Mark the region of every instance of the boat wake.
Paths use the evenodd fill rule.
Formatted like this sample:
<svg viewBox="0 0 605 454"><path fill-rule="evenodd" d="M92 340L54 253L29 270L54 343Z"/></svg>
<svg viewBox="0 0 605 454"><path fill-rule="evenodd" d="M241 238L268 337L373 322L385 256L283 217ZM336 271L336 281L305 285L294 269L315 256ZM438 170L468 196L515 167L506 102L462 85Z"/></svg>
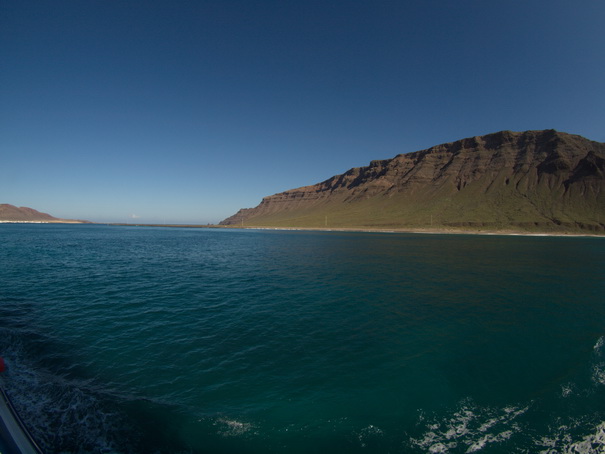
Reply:
<svg viewBox="0 0 605 454"><path fill-rule="evenodd" d="M591 360L583 376L578 376L575 381L562 384L556 393L522 405L513 405L502 408L490 408L482 407L469 398L464 400L444 419L442 415L421 413L416 422L421 434L409 438L409 447L419 452L442 453L470 453L492 448L499 452L506 452L509 441L516 452L551 454L586 454L605 453L605 412L600 404L605 392L605 337L600 337L594 345ZM582 408L585 413L573 414L575 408Z"/></svg>
<svg viewBox="0 0 605 454"><path fill-rule="evenodd" d="M29 360L23 344L18 337L3 330L2 350L8 369L3 375L4 387L21 418L36 441L45 452L128 452L128 445L124 443L126 425L123 417L118 412L111 410L110 398L94 387L92 381L85 381L58 375Z"/></svg>
<svg viewBox="0 0 605 454"><path fill-rule="evenodd" d="M508 440L516 433L522 431L523 425L519 423L519 417L526 413L529 407L516 407L512 406L499 409L481 408L468 399L448 418L444 420L433 417L428 417L422 414L418 422L426 428L423 434L418 438L412 438L410 442L412 446L431 453L462 452L470 453L479 451L491 444L500 444Z"/></svg>

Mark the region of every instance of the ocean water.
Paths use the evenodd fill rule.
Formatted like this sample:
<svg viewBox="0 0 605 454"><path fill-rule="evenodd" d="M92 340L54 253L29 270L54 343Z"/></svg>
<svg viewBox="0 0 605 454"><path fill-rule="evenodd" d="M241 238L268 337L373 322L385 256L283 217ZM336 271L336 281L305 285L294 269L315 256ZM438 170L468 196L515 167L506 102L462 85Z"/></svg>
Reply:
<svg viewBox="0 0 605 454"><path fill-rule="evenodd" d="M0 225L0 352L8 366L3 383L36 439L47 453L468 453L605 453L605 238L574 238L158 228L81 225L4 225Z"/></svg>

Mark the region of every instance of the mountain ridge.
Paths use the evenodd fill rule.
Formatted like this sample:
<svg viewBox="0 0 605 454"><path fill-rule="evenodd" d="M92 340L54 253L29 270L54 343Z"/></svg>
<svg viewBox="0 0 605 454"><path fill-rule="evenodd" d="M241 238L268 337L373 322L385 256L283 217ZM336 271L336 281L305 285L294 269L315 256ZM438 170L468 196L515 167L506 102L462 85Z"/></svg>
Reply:
<svg viewBox="0 0 605 454"><path fill-rule="evenodd" d="M293 189L265 197L257 207L240 210L234 215L222 221L220 225L240 225L266 227L342 227L377 228L446 227L503 229L584 230L605 232L605 144L588 140L583 137L550 129L524 132L503 131L442 144L411 153L400 154L390 159L371 161L368 166L354 168L316 184Z"/></svg>
<svg viewBox="0 0 605 454"><path fill-rule="evenodd" d="M46 223L89 223L89 221L76 220L62 219L54 217L47 213L40 212L32 208L26 207L19 207L9 204L0 204L0 222Z"/></svg>

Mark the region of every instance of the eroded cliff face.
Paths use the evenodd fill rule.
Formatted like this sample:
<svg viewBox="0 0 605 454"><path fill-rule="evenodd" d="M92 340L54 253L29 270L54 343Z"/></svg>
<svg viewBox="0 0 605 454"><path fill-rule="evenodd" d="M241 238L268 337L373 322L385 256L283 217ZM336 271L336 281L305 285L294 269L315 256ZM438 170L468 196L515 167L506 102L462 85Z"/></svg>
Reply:
<svg viewBox="0 0 605 454"><path fill-rule="evenodd" d="M285 222L315 215L339 212L341 218L362 225L374 225L377 218L390 225L423 223L429 216L443 224L470 223L579 223L590 222L585 217L594 211L596 227L605 220L605 213L600 215L605 206L605 144L591 141L579 136L547 130L519 132L504 131L479 137L473 137L380 161L372 161L369 166L356 168L317 184L287 191L264 198L257 207L243 210L223 221L223 225ZM347 217L342 210L356 210L360 214ZM380 205L382 211L373 209Z"/></svg>

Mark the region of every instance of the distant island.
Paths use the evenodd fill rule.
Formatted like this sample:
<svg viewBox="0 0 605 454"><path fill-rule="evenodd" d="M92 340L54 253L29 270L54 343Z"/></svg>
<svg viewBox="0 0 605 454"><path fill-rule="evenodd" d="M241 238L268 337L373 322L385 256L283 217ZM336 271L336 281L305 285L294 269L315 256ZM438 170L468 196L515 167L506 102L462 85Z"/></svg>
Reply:
<svg viewBox="0 0 605 454"><path fill-rule="evenodd" d="M472 137L384 160L372 161L369 166L352 169L322 182L265 197L258 206L241 210L219 224L226 226L293 228L393 229L398 230L437 230L605 233L605 144L553 130L519 132L503 131L479 137Z"/></svg>
<svg viewBox="0 0 605 454"><path fill-rule="evenodd" d="M62 219L54 217L49 214L40 212L34 209L26 207L18 207L8 204L0 204L0 223L68 223L72 224L79 223L89 223L89 221L77 220Z"/></svg>

